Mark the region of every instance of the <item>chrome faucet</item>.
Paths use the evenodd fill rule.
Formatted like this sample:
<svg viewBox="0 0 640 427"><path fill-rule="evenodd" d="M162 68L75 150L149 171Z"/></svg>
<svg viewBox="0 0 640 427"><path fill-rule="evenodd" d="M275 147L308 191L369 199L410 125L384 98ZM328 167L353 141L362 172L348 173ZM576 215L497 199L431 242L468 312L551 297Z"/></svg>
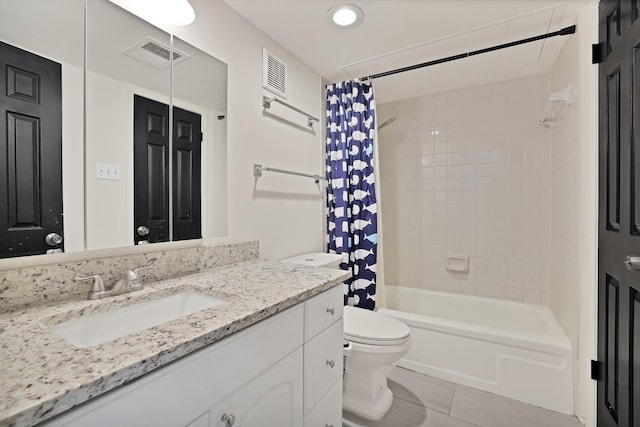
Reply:
<svg viewBox="0 0 640 427"><path fill-rule="evenodd" d="M143 289L142 279L138 276L137 271L151 269L153 264L148 266L126 271L120 279L110 288L106 289L100 275L93 275L85 277L75 277L75 280L94 280L92 287L88 294L88 299L92 300L105 298L110 296L114 296L139 290Z"/></svg>

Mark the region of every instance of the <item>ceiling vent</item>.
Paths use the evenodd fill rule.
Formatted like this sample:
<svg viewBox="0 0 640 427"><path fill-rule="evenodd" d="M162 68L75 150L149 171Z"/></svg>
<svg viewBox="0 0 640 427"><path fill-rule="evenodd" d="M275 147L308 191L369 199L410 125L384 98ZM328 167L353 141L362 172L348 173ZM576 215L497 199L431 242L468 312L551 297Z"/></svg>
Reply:
<svg viewBox="0 0 640 427"><path fill-rule="evenodd" d="M147 64L157 69L162 70L168 68L170 65L170 46L161 43L151 37L148 36L126 49L123 53L145 64ZM189 55L174 48L173 53L174 65L184 61L190 58Z"/></svg>
<svg viewBox="0 0 640 427"><path fill-rule="evenodd" d="M269 52L265 49L263 49L263 88L268 90L273 93L282 97L282 98L286 98L287 83L287 64Z"/></svg>

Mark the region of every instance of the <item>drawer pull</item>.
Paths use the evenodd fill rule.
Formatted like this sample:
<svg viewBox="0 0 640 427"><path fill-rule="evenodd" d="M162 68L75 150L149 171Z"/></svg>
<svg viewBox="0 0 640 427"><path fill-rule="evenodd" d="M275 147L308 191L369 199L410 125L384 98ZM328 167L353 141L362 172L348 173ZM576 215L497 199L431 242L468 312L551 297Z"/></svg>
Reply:
<svg viewBox="0 0 640 427"><path fill-rule="evenodd" d="M333 316L335 313L335 311L333 307L329 308L328 309L327 307L326 312Z"/></svg>
<svg viewBox="0 0 640 427"><path fill-rule="evenodd" d="M225 427L232 427L235 422L235 416L232 414L226 414L226 413L222 415L221 420L222 421L225 423Z"/></svg>
<svg viewBox="0 0 640 427"><path fill-rule="evenodd" d="M333 360L327 360L326 363L330 368L334 368L335 364L335 361Z"/></svg>

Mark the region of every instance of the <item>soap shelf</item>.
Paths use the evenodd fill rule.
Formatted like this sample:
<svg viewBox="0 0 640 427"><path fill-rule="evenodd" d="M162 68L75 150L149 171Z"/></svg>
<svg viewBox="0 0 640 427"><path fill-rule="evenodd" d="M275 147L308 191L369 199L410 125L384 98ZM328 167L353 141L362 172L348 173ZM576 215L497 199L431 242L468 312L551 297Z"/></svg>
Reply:
<svg viewBox="0 0 640 427"><path fill-rule="evenodd" d="M468 273L470 268L470 259L469 255L463 254L446 254L445 265L446 270L455 272L459 272Z"/></svg>
<svg viewBox="0 0 640 427"><path fill-rule="evenodd" d="M557 115L563 107L568 107L574 103L574 92L573 87L570 83L563 90L556 92L550 94L548 104L542 119L537 122L548 128L554 127Z"/></svg>

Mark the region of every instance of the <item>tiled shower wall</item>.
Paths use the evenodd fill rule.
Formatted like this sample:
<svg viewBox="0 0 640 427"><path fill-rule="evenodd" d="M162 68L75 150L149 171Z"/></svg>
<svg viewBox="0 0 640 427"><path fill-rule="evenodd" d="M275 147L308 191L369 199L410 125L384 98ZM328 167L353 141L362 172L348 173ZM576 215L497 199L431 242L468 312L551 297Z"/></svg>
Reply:
<svg viewBox="0 0 640 427"><path fill-rule="evenodd" d="M377 115L380 123L394 116L397 120L379 131L381 199L383 218L385 280L387 284L537 303L549 304L550 236L550 131L538 123L547 105L548 93L548 76L542 75L451 92L377 105ZM445 267L446 255L470 256L469 272L448 271Z"/></svg>
<svg viewBox="0 0 640 427"><path fill-rule="evenodd" d="M592 190L588 184L580 182L580 167L585 161L579 158L587 148L580 144L579 125L579 105L577 97L579 92L578 53L577 38L569 38L566 43L549 75L550 91L555 92L570 87L574 103L559 110L554 126L550 131L552 189L551 190L551 217L550 306L567 333L573 345L574 350L578 350L580 295L580 266L579 252L581 234L580 229L583 216L580 211L580 198L584 196L584 192Z"/></svg>

